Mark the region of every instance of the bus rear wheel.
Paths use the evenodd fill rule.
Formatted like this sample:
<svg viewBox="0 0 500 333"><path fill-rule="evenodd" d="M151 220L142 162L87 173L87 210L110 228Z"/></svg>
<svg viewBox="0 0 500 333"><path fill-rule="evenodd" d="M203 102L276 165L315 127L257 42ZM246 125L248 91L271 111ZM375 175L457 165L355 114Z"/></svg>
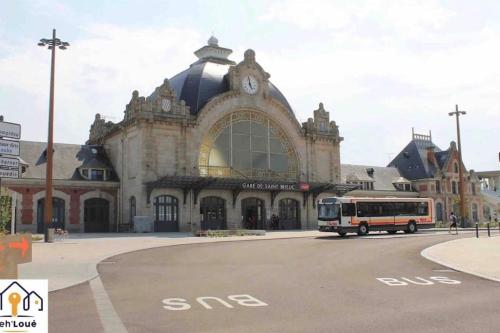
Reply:
<svg viewBox="0 0 500 333"><path fill-rule="evenodd" d="M417 227L415 222L411 222L409 223L408 224L407 229L404 231L407 233L415 233L417 231Z"/></svg>
<svg viewBox="0 0 500 333"><path fill-rule="evenodd" d="M357 235L358 234L360 236L364 236L368 234L368 226L365 224L360 224L358 227Z"/></svg>

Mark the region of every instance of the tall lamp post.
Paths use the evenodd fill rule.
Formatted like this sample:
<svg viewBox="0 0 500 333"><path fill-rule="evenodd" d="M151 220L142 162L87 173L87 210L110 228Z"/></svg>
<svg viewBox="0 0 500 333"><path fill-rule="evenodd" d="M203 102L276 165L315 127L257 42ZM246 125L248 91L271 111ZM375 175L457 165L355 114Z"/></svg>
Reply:
<svg viewBox="0 0 500 333"><path fill-rule="evenodd" d="M47 164L46 165L46 193L44 207L44 224L45 242L49 242L48 235L48 228L52 220L52 178L53 164L52 160L53 154L53 129L54 107L54 93L55 53L56 47L64 51L70 44L62 41L56 37L56 30L53 28L53 34L51 39L41 39L38 45L43 47L47 46L48 49L51 50L51 70L50 87L49 110L48 135L48 139L46 153Z"/></svg>
<svg viewBox="0 0 500 333"><path fill-rule="evenodd" d="M459 119L460 115L464 115L467 113L464 111L459 111L457 104L455 112L449 112L449 116L456 116L457 137L458 145L459 169L459 185L460 207L460 216L462 227L465 227L465 218L466 212L465 214L464 189L463 166L461 150L460 128Z"/></svg>

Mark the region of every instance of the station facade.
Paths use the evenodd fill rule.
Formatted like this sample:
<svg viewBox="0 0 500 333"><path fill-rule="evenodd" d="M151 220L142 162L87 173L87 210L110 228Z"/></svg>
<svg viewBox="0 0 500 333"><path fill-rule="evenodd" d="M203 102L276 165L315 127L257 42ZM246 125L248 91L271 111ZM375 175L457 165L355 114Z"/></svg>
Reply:
<svg viewBox="0 0 500 333"><path fill-rule="evenodd" d="M123 120L117 123L106 121L97 113L90 129L89 140L85 145L54 144L55 221L70 231L90 232L127 231L134 220L151 221L154 231L167 232L218 229L309 229L316 228L316 201L322 196L340 195L356 186L340 184L340 144L342 140L337 126L321 102L307 122L300 124L284 95L271 83L269 74L258 64L254 50L246 50L243 61L236 63L229 59L232 50L218 46L218 40L211 36L207 44L194 52L198 59L184 71L166 80L145 98L135 91L125 109ZM21 156L26 162L27 170L22 179L9 181L8 187L18 195L17 221L20 229L36 232L43 209L44 148L33 142L22 142L25 148Z"/></svg>

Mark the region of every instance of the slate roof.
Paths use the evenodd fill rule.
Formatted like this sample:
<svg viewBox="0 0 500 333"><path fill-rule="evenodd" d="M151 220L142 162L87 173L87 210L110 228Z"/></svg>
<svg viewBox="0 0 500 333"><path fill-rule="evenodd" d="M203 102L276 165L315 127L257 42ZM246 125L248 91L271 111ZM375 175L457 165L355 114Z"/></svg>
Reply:
<svg viewBox="0 0 500 333"><path fill-rule="evenodd" d="M118 181L117 175L107 157L103 147L94 145L85 145L54 143L53 164L53 179L64 180L85 180L80 174L77 169L80 167L103 168L111 168L113 172L110 181ZM44 142L24 141L20 141L21 159L25 161L28 167L21 178L41 179L45 179L46 175L46 157L45 152L47 144Z"/></svg>
<svg viewBox="0 0 500 333"><path fill-rule="evenodd" d="M450 154L450 150L443 151L429 140L413 139L388 165L388 167L397 167L402 176L410 180L413 180L429 178L433 178L438 170L438 169L442 169ZM432 147L434 147L434 156L438 164L437 167L433 162L428 160L428 152L427 148Z"/></svg>
<svg viewBox="0 0 500 333"><path fill-rule="evenodd" d="M169 79L171 86L175 92L177 99L184 100L189 107L191 114L195 115L213 98L225 92L229 91L229 84L227 76L228 71L231 65L226 63L222 63L210 58L204 58L194 63L187 69ZM275 85L269 82L269 94L283 105L291 115L295 117L292 108L284 96ZM154 93L148 98L155 98Z"/></svg>
<svg viewBox="0 0 500 333"><path fill-rule="evenodd" d="M378 190L385 191L392 190L390 191L397 190L393 184L395 182L401 181L401 176L397 168L391 167L385 167L371 166L361 165L341 164L341 183L346 183L348 179L352 176L356 177L360 181L374 181L374 190ZM373 169L373 177L370 177L367 172L367 169Z"/></svg>

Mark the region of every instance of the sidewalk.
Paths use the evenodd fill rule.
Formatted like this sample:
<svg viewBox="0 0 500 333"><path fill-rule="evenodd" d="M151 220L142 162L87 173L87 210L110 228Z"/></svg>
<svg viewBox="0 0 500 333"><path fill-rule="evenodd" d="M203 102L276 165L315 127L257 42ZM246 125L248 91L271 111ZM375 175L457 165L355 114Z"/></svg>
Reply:
<svg viewBox="0 0 500 333"><path fill-rule="evenodd" d="M145 249L166 246L201 243L237 241L293 238L325 236L323 232L315 231L282 231L268 232L262 236L237 236L216 238L204 237L195 237L190 233L153 233L147 234L125 233L114 234L108 233L104 234L75 234L63 241L57 241L53 243L33 242L33 254L31 263L19 265L19 279L49 279L49 292L69 287L92 279L98 275L97 264L105 259L118 254Z"/></svg>
<svg viewBox="0 0 500 333"><path fill-rule="evenodd" d="M463 238L438 244L423 250L421 253L422 256L441 265L446 266L455 270L467 273L491 280L500 282L500 236L490 237L483 236L479 238Z"/></svg>

